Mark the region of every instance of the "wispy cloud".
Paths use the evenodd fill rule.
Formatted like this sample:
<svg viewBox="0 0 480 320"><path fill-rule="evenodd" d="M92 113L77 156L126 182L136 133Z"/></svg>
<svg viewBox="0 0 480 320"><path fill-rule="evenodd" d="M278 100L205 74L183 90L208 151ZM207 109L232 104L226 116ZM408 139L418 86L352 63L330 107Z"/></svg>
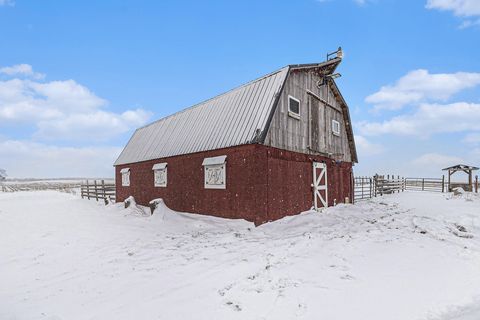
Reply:
<svg viewBox="0 0 480 320"><path fill-rule="evenodd" d="M480 131L479 122L480 124L480 104L462 102L443 105L439 104L422 104L416 112L395 117L389 120L381 122L373 122L365 121L358 123L358 129L361 134L367 136L372 136L385 134L406 135L415 136L425 138L437 133L446 133L476 131Z"/></svg>
<svg viewBox="0 0 480 320"><path fill-rule="evenodd" d="M420 69L409 72L394 84L381 87L379 91L367 97L365 101L374 105L375 110L387 109L392 110L398 110L409 104L426 102L431 101L445 101L455 94L465 89L474 87L480 84L480 73L474 73L462 72L447 74L432 74L427 70Z"/></svg>
<svg viewBox="0 0 480 320"><path fill-rule="evenodd" d="M73 80L61 80L46 82L37 81L44 76L37 73L28 65L16 65L16 66L0 68L0 72L6 75L15 76L11 79L0 81L0 122L7 123L28 124L36 127L35 138L54 140L75 140L88 139L104 141L142 125L148 120L151 114L147 111L139 108L125 111L121 113L112 112L105 110L109 102L99 97L86 87ZM28 78L18 78L18 76L25 76Z"/></svg>
<svg viewBox="0 0 480 320"><path fill-rule="evenodd" d="M14 139L0 135L0 166L8 171L10 176L17 177L68 177L77 176L100 177L112 176L112 165L122 148L111 144L120 135L146 123L151 116L151 112L138 108L130 109L120 112L108 111L108 101L96 95L93 91L73 80L43 81L44 76L34 71L30 65L23 64L9 67L0 68L3 80L0 80L0 124L14 125L18 128L26 128L33 133L29 139Z"/></svg>
<svg viewBox="0 0 480 320"><path fill-rule="evenodd" d="M427 166L439 168L442 168L461 163L465 163L464 159L459 157L435 153L428 153L420 156L411 161L413 165L422 166Z"/></svg>
<svg viewBox="0 0 480 320"><path fill-rule="evenodd" d="M53 178L64 177L109 177L113 176L112 164L121 151L120 147L63 147L23 140L0 140L0 167L6 169L10 177L29 178L42 178L49 177Z"/></svg>
<svg viewBox="0 0 480 320"><path fill-rule="evenodd" d="M0 0L0 6L14 6L15 4L16 3L12 0Z"/></svg>
<svg viewBox="0 0 480 320"><path fill-rule="evenodd" d="M467 28L472 26L476 26L480 25L480 1L476 0L427 0L426 8L430 9L434 9L444 11L449 11L453 12L455 16L461 17L465 19L460 26L460 28Z"/></svg>
<svg viewBox="0 0 480 320"><path fill-rule="evenodd" d="M374 143L370 141L365 137L360 135L355 135L355 141L356 147L360 157L365 157L374 156L383 153L385 149L382 145Z"/></svg>
<svg viewBox="0 0 480 320"><path fill-rule="evenodd" d="M28 64L16 64L18 65L9 66L0 68L0 73L11 76L20 76L29 77L37 80L45 78L45 75L41 73L34 72L32 66Z"/></svg>

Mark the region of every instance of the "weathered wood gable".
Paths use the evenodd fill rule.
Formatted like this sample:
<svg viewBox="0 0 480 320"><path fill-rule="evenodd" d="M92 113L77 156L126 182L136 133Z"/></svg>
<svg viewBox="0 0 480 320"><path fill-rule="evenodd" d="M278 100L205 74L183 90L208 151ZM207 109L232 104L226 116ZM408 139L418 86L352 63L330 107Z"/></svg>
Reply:
<svg viewBox="0 0 480 320"><path fill-rule="evenodd" d="M357 162L355 148L347 106L335 84L331 81L321 86L317 86L317 82L321 81L321 77L316 69L301 68L297 69L291 67L272 117L264 143L273 147L302 153L322 155L331 157L335 159L350 162ZM300 101L300 114L298 118L289 114L289 95ZM340 122L340 136L332 133L332 119Z"/></svg>

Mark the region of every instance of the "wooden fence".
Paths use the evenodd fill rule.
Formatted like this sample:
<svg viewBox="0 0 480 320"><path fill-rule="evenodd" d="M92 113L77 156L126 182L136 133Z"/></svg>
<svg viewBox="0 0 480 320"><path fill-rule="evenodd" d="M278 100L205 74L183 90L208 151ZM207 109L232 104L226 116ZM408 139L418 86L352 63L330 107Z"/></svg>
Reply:
<svg viewBox="0 0 480 320"><path fill-rule="evenodd" d="M354 183L353 187L354 191L354 201L357 201L367 199L381 195L394 193L397 192L401 192L405 190L405 178L399 176L395 177L394 175L376 175L372 177L354 177Z"/></svg>
<svg viewBox="0 0 480 320"><path fill-rule="evenodd" d="M353 190L354 188L354 201L369 199L376 196L386 194L405 191L405 190L414 191L447 192L449 189L448 183L443 175L441 178L401 178L400 176L388 175L384 176L376 175L372 177L354 177ZM479 186L478 176L476 176L472 186L472 192L478 192Z"/></svg>
<svg viewBox="0 0 480 320"><path fill-rule="evenodd" d="M395 177L394 175L389 175L385 176L375 175L374 180L375 191L374 189L375 196L378 195L391 194L397 192L403 192L405 189L405 178L399 176Z"/></svg>
<svg viewBox="0 0 480 320"><path fill-rule="evenodd" d="M445 180L444 176L441 178L406 178L406 190L419 191L443 192L445 192L448 190L448 184Z"/></svg>
<svg viewBox="0 0 480 320"><path fill-rule="evenodd" d="M94 199L97 201L102 200L106 203L110 201L115 201L115 183L110 182L106 182L103 180L86 180L81 186L81 198Z"/></svg>

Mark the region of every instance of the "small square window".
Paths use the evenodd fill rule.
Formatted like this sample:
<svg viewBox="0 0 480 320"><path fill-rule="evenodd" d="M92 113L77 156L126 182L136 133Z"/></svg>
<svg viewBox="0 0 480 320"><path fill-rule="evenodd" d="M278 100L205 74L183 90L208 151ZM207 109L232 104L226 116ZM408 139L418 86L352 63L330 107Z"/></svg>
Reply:
<svg viewBox="0 0 480 320"><path fill-rule="evenodd" d="M298 119L300 118L300 100L297 99L289 95L288 98L288 115L292 117Z"/></svg>
<svg viewBox="0 0 480 320"><path fill-rule="evenodd" d="M340 136L340 122L335 120L332 120L332 133L337 136Z"/></svg>

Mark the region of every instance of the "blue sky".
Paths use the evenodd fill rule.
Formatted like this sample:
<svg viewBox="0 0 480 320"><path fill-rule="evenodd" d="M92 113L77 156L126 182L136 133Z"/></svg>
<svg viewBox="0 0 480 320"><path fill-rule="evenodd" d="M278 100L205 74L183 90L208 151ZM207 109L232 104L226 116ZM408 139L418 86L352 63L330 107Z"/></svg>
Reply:
<svg viewBox="0 0 480 320"><path fill-rule="evenodd" d="M476 0L430 0L408 1L383 0L215 1L46 1L0 0L0 166L16 177L113 176L112 163L136 127L184 108L286 65L322 61L327 53L342 45L346 55L339 69L343 76L337 82L350 106L360 159L355 169L357 174L387 173L407 175L440 176L440 167L460 161L480 166L480 2Z"/></svg>

